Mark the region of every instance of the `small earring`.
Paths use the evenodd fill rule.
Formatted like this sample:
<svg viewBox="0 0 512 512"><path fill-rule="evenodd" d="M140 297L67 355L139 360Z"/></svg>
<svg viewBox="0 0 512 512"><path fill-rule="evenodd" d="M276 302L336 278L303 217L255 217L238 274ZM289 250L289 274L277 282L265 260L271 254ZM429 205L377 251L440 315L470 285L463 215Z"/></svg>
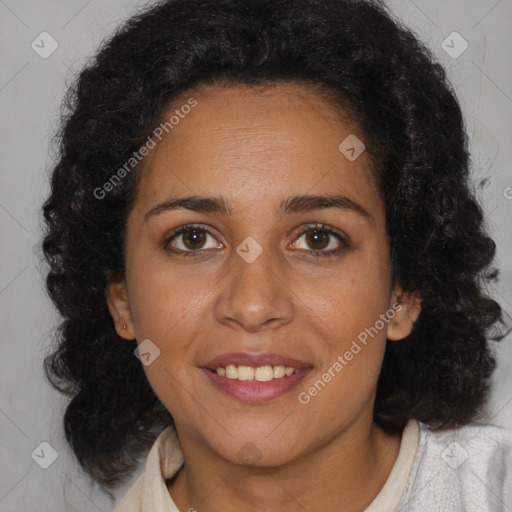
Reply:
<svg viewBox="0 0 512 512"><path fill-rule="evenodd" d="M126 329L128 327L125 325L123 325L123 329Z"/></svg>

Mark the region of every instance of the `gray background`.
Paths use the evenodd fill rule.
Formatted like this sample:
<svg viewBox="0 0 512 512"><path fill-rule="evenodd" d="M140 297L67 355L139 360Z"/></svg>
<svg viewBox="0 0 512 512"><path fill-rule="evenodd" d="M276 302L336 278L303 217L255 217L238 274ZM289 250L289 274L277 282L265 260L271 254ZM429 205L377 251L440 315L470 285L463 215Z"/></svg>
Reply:
<svg viewBox="0 0 512 512"><path fill-rule="evenodd" d="M0 308L2 331L0 387L0 452L1 456L0 511L109 511L114 507L109 499L81 473L63 438L61 420L65 402L44 380L41 361L47 352L57 317L44 291L40 250L40 206L48 192L47 178L55 155L49 150L51 137L58 125L59 108L66 86L103 39L123 20L145 3L134 0L117 0L106 2L98 0L0 0L1 40L0 92L1 122L0 222L2 239L0 259ZM498 244L497 264L501 269L501 280L491 290L504 308L512 314L512 240L510 219L512 215L512 147L510 134L512 130L512 0L391 0L389 4L393 11L427 43L446 67L464 109L471 141L475 181L488 176L488 183L479 193L484 203L488 225ZM493 423L512 427L512 337L508 336L498 347L499 366L495 374L490 413ZM45 30L58 42L58 49L44 60L30 45ZM468 49L456 58L448 56L441 44L455 30L469 43ZM46 469L42 469L31 456L34 451L46 454L38 460L48 460L50 449L38 446L46 441L58 452L58 458ZM452 37L445 42L459 51L461 43ZM133 481L135 476L117 492L118 499Z"/></svg>

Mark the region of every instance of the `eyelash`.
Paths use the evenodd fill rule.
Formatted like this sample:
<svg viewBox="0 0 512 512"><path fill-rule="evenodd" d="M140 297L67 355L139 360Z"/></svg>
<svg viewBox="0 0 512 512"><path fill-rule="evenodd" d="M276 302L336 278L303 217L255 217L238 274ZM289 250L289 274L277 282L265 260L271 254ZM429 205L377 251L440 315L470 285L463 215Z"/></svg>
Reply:
<svg viewBox="0 0 512 512"><path fill-rule="evenodd" d="M332 257L349 247L347 240L341 235L324 224L315 223L299 229L295 233L295 240L299 239L304 235L311 231L319 231L324 232L330 236L334 236L340 243L339 247L327 251L323 250L308 250L304 252L313 254L317 259L323 257ZM180 235L190 230L196 230L201 231L211 236L213 236L208 230L197 224L186 224L170 232L165 238L163 242L163 246L164 250L181 255L185 257L199 257L211 249L185 250L173 248L169 248L169 244Z"/></svg>

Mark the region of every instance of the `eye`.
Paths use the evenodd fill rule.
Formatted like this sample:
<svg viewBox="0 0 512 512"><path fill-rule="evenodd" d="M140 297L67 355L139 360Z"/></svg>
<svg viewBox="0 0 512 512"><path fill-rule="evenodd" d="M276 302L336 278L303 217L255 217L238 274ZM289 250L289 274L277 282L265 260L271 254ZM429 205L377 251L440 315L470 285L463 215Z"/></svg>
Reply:
<svg viewBox="0 0 512 512"><path fill-rule="evenodd" d="M165 249L175 252L181 252L185 256L195 256L204 251L210 249L221 248L222 244L218 243L208 230L198 225L187 224L172 231L165 239L163 244Z"/></svg>
<svg viewBox="0 0 512 512"><path fill-rule="evenodd" d="M293 248L301 251L310 252L318 256L329 256L337 253L348 247L348 244L342 235L332 229L321 224L314 224L301 229L296 235L297 239L293 244Z"/></svg>
<svg viewBox="0 0 512 512"><path fill-rule="evenodd" d="M165 238L163 242L164 249L183 256L190 257L199 256L208 250L222 248L223 244L216 241L215 237L205 228L200 225L192 224L187 224L172 231ZM344 237L335 230L324 225L315 223L315 224L302 228L295 234L296 240L292 245L293 249L304 252L311 253L318 257L323 256L333 256L348 247L348 244Z"/></svg>

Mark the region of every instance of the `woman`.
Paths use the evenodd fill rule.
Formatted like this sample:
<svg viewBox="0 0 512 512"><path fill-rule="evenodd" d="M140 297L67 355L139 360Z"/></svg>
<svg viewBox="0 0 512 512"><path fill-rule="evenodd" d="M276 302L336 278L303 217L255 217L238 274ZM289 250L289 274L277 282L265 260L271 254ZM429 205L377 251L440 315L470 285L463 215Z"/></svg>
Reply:
<svg viewBox="0 0 512 512"><path fill-rule="evenodd" d="M65 415L66 435L83 469L109 490L134 470L139 456L152 446L143 472L114 511L309 510L379 511L384 510L505 510L512 505L509 431L480 422L494 363L487 332L501 319L501 308L482 289L496 248L484 229L481 209L470 190L466 134L460 108L443 70L425 47L378 2L349 0L168 0L129 20L81 74L71 97L71 112L62 131L61 158L52 175L52 192L44 207L48 230L43 248L51 267L46 285L63 318L58 347L45 364L51 382L72 397Z"/></svg>

